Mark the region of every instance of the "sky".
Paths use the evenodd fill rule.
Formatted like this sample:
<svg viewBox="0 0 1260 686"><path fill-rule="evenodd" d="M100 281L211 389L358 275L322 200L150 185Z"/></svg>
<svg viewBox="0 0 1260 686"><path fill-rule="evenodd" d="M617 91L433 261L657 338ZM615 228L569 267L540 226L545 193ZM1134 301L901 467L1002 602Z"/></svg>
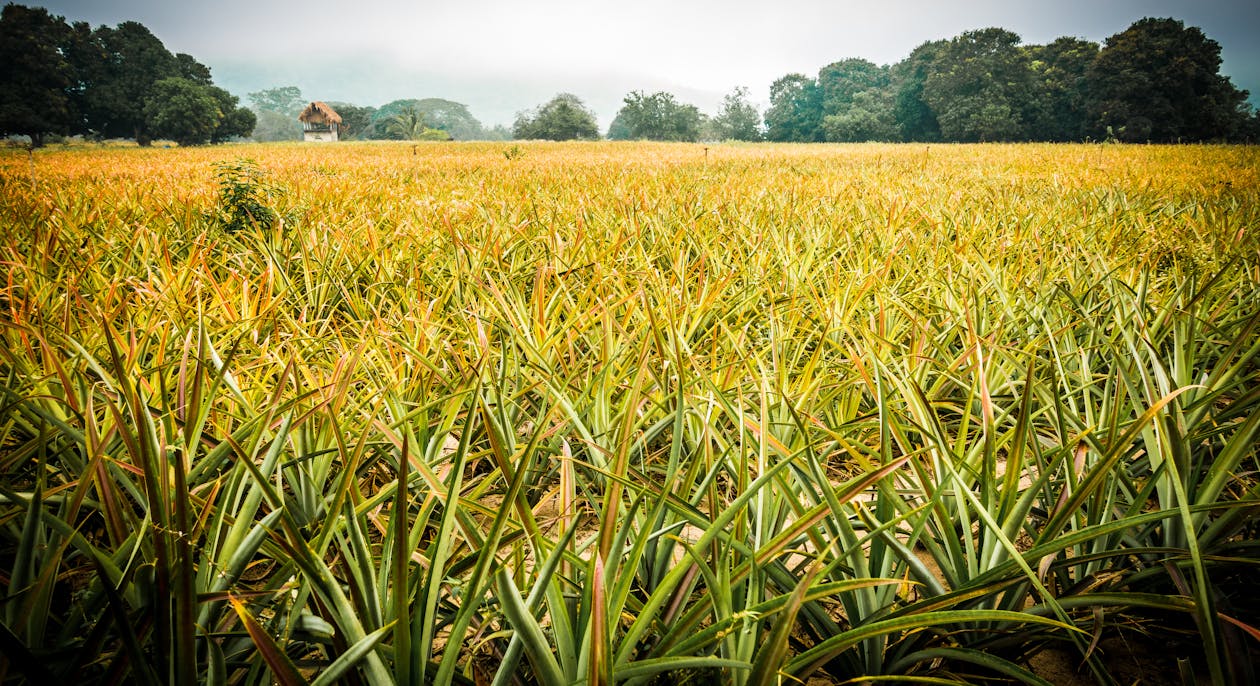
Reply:
<svg viewBox="0 0 1260 686"><path fill-rule="evenodd" d="M173 52L187 52L211 68L215 82L243 99L251 91L296 84L307 99L377 106L396 99L437 97L463 102L484 125L511 124L516 113L539 105L561 91L574 93L595 111L604 130L630 91L667 91L709 113L715 113L723 96L737 86L747 87L753 100L765 108L772 81L793 71L815 76L824 65L853 56L892 65L924 41L951 38L966 30L997 26L1018 33L1026 44L1043 44L1065 35L1101 42L1143 17L1174 17L1199 28L1222 46L1223 72L1260 104L1260 0L880 0L620 0L446 0L442 2L393 0L222 0L195 2L184 0L22 0L74 21L113 25L130 19L144 24Z"/></svg>

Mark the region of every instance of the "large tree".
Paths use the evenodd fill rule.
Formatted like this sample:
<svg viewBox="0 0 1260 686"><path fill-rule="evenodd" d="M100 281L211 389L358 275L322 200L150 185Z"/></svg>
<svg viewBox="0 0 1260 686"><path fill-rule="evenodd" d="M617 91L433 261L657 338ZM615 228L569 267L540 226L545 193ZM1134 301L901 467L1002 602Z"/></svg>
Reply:
<svg viewBox="0 0 1260 686"><path fill-rule="evenodd" d="M1027 137L1024 125L1026 111L1032 103L1032 74L1026 54L1020 48L1021 39L1018 35L1000 28L988 28L964 33L943 45L923 85L923 98L936 114L942 137L947 140L967 142L984 141L1007 141Z"/></svg>
<svg viewBox="0 0 1260 686"><path fill-rule="evenodd" d="M546 103L532 110L518 113L513 126L513 136L518 139L568 140L581 139L585 140L598 139L599 134L594 113L576 96L562 92Z"/></svg>
<svg viewBox="0 0 1260 686"><path fill-rule="evenodd" d="M94 32L104 63L96 70L97 75L87 92L85 100L88 127L106 137L132 137L142 145L147 145L152 137L144 110L154 84L160 80L173 77L181 78L180 63L146 27L136 22L124 22L113 28L102 26Z"/></svg>
<svg viewBox="0 0 1260 686"><path fill-rule="evenodd" d="M18 5L6 5L0 15L0 135L29 135L33 147L40 147L46 133L66 133L76 127L73 93L75 82L73 70L65 55L74 34L61 17L52 16L43 8L29 8Z"/></svg>
<svg viewBox="0 0 1260 686"><path fill-rule="evenodd" d="M1026 49L1033 74L1033 102L1026 112L1029 136L1037 140L1064 141L1080 141L1087 135L1087 123L1085 75L1100 51L1098 44L1073 37L1062 37L1045 46L1031 46Z"/></svg>
<svg viewBox="0 0 1260 686"><path fill-rule="evenodd" d="M703 117L696 106L679 102L672 94L666 92L646 93L634 90L623 98L623 105L616 116L628 134L627 139L666 141L695 141L699 139Z"/></svg>
<svg viewBox="0 0 1260 686"><path fill-rule="evenodd" d="M822 106L822 91L816 80L799 73L792 73L779 78L771 85L770 92L771 104L765 115L766 139L773 141L806 142L822 141L824 137L822 126L823 113Z"/></svg>
<svg viewBox="0 0 1260 686"><path fill-rule="evenodd" d="M749 101L747 87L738 87L724 97L718 114L710 121L711 129L718 140L760 141L764 136L761 124L761 115L753 104Z"/></svg>
<svg viewBox="0 0 1260 686"><path fill-rule="evenodd" d="M172 139L182 146L208 142L223 118L219 103L209 89L190 80L178 77L171 77L157 81L151 86L149 96L144 103L145 129L155 137Z"/></svg>
<svg viewBox="0 0 1260 686"><path fill-rule="evenodd" d="M845 142L869 140L893 140L898 137L894 119L890 69L863 59L847 59L826 66L820 71L817 82L821 92L823 113L822 128L826 140Z"/></svg>
<svg viewBox="0 0 1260 686"><path fill-rule="evenodd" d="M1109 38L1088 71L1089 108L1095 135L1105 135L1109 130L1123 140L1148 140L1168 142L1183 140L1198 141L1236 136L1246 124L1246 92L1236 88L1227 77L1220 75L1220 45L1195 27L1187 27L1179 20L1146 18L1136 22L1124 31Z"/></svg>
<svg viewBox="0 0 1260 686"><path fill-rule="evenodd" d="M901 139L907 141L935 141L940 139L941 133L937 115L924 98L925 83L946 43L945 41L930 41L922 44L915 48L908 57L892 68L893 106L894 116Z"/></svg>
<svg viewBox="0 0 1260 686"><path fill-rule="evenodd" d="M247 108L239 106L239 99L224 89L207 83L201 86L216 102L222 115L217 125L211 133L210 143L218 143L225 142L234 138L247 138L251 135L258 119L254 112Z"/></svg>

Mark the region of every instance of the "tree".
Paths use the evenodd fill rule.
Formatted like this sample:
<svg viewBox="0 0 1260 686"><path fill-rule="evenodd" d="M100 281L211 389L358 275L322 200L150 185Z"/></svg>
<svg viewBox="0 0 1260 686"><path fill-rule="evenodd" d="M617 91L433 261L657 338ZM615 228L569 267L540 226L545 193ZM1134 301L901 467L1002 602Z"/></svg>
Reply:
<svg viewBox="0 0 1260 686"><path fill-rule="evenodd" d="M303 135L302 126L295 116L291 116L268 110L256 110L254 113L256 117L256 122L251 136L253 140L261 142L290 141L302 140Z"/></svg>
<svg viewBox="0 0 1260 686"><path fill-rule="evenodd" d="M561 93L546 103L532 110L518 113L513 126L513 136L518 139L571 140L591 140L599 138L595 115L576 95Z"/></svg>
<svg viewBox="0 0 1260 686"><path fill-rule="evenodd" d="M894 115L893 92L889 89L872 88L855 93L851 102L842 112L824 116L823 127L828 141L843 142L876 141L895 141L899 139L899 130Z"/></svg>
<svg viewBox="0 0 1260 686"><path fill-rule="evenodd" d="M273 112L296 118L302 111L306 104L301 91L297 86L281 86L248 93L247 97L255 110Z"/></svg>
<svg viewBox="0 0 1260 686"><path fill-rule="evenodd" d="M1220 46L1195 27L1188 28L1179 20L1146 18L1134 23L1124 31L1108 38L1086 74L1093 133L1100 136L1110 129L1123 140L1172 142L1179 140L1197 141L1233 137L1246 126L1246 92L1238 90L1227 77L1220 75Z"/></svg>
<svg viewBox="0 0 1260 686"><path fill-rule="evenodd" d="M395 115L385 123L386 132L395 140L452 140L447 132L428 126L426 114L417 108L410 108Z"/></svg>
<svg viewBox="0 0 1260 686"><path fill-rule="evenodd" d="M907 58L892 68L892 86L894 93L894 116L902 141L935 141L940 139L941 133L937 115L923 98L924 87L929 74L936 63L938 55L946 45L946 41L931 41L917 46Z"/></svg>
<svg viewBox="0 0 1260 686"><path fill-rule="evenodd" d="M942 136L945 140L966 142L1014 140L1025 136L1025 112L1032 103L1032 74L1026 55L1019 47L1021 40L1018 35L999 27L965 32L941 47L923 85L922 98L936 114Z"/></svg>
<svg viewBox="0 0 1260 686"><path fill-rule="evenodd" d="M628 133L628 138L663 141L697 141L703 120L696 106L678 102L672 94L665 92L646 94L640 91L633 91L623 99L623 105L616 117Z"/></svg>
<svg viewBox="0 0 1260 686"><path fill-rule="evenodd" d="M177 73L180 77L201 85L212 85L211 71L208 67L200 63L190 55L183 53L177 53L175 56L175 64Z"/></svg>
<svg viewBox="0 0 1260 686"><path fill-rule="evenodd" d="M1062 37L1045 46L1031 46L1027 50L1034 81L1033 106L1028 110L1030 135L1035 139L1057 141L1077 141L1085 138L1087 126L1085 83L1086 73L1099 52L1099 44L1071 37Z"/></svg>
<svg viewBox="0 0 1260 686"><path fill-rule="evenodd" d="M150 98L150 91L157 81L172 77L180 77L179 62L147 28L136 22L124 22L113 28L102 26L93 33L99 44L104 62L84 96L88 127L106 137L131 137L146 146L152 138L147 126L148 118L144 109Z"/></svg>
<svg viewBox="0 0 1260 686"><path fill-rule="evenodd" d="M890 84L889 68L879 66L865 59L851 58L830 64L820 70L817 80L821 93L824 115L842 114L853 102L858 93L885 88Z"/></svg>
<svg viewBox="0 0 1260 686"><path fill-rule="evenodd" d="M257 122L256 114L247 108L238 106L239 99L224 89L206 83L200 84L217 103L222 116L218 124L211 133L210 142L215 143L225 142L233 138L245 138L250 137Z"/></svg>
<svg viewBox="0 0 1260 686"><path fill-rule="evenodd" d="M189 80L177 77L171 77L155 82L143 107L146 131L157 137L172 139L182 146L199 144L208 142L224 116L219 104L207 88Z"/></svg>
<svg viewBox="0 0 1260 686"><path fill-rule="evenodd" d="M5 6L0 14L0 135L29 135L32 147L41 147L46 133L64 133L75 127L75 116L71 93L73 83L71 66L63 54L73 34L62 18L53 16L43 9L10 4Z"/></svg>
<svg viewBox="0 0 1260 686"><path fill-rule="evenodd" d="M759 141L763 139L760 114L757 109L748 99L748 88L738 87L723 98L719 114L710 121L715 137L720 140Z"/></svg>
<svg viewBox="0 0 1260 686"><path fill-rule="evenodd" d="M847 59L824 67L820 72L817 81L821 93L823 116L821 127L826 140L844 142L871 140L896 140L897 134L894 116L890 69L862 59Z"/></svg>
<svg viewBox="0 0 1260 686"><path fill-rule="evenodd" d="M770 141L811 142L823 140L822 119L822 92L815 80L797 72L781 77L772 84L770 89L771 105L765 115L766 137Z"/></svg>
<svg viewBox="0 0 1260 686"><path fill-rule="evenodd" d="M485 138L485 131L480 121L475 118L464 104L439 98L427 98L416 101L415 106L425 113L427 120L432 127L446 131L454 140L479 140Z"/></svg>
<svg viewBox="0 0 1260 686"><path fill-rule="evenodd" d="M372 132L372 118L377 109L370 106L359 106L344 102L329 102L328 104L342 117L342 121L338 128L340 139L357 140L367 140Z"/></svg>

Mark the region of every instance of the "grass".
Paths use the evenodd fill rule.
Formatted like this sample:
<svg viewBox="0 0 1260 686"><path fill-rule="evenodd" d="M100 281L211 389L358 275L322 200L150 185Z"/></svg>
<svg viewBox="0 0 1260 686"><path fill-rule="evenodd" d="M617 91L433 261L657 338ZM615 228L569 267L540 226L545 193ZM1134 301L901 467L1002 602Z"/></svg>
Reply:
<svg viewBox="0 0 1260 686"><path fill-rule="evenodd" d="M1004 146L730 146L515 143L422 145L261 145L181 150L71 149L0 155L0 586L0 680L111 683L696 683L773 684L824 677L835 683L1049 683L1038 656L1066 655L1079 680L1118 683L1117 641L1160 646L1145 683L1254 681L1260 441L1260 152L1246 147Z"/></svg>

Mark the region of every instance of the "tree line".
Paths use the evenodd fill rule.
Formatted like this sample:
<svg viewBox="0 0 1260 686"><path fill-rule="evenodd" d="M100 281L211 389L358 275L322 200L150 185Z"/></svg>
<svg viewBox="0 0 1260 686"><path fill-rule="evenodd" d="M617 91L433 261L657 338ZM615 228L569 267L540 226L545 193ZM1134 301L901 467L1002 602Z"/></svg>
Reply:
<svg viewBox="0 0 1260 686"><path fill-rule="evenodd" d="M157 138L171 139L182 145L224 141L234 137L248 136L255 124L254 113L238 105L238 98L213 84L210 69L186 53L173 54L143 25L134 21L93 28L83 21L71 24L43 9L8 3L0 14L0 135L28 135L34 148L42 145L48 135L82 135L101 138L133 138L142 146Z"/></svg>
<svg viewBox="0 0 1260 686"><path fill-rule="evenodd" d="M710 118L668 93L629 93L607 132L609 139L690 140L764 140L787 142L905 141L910 142L1055 141L1107 140L1141 142L1260 141L1260 119L1247 102L1248 95L1220 73L1220 44L1179 20L1146 18L1107 39L1103 45L1067 36L1045 45L1022 45L1019 35L998 27L969 31L947 40L925 42L896 64L881 66L857 57L823 66L815 77L793 72L778 79L770 87L770 105L762 118L741 87L725 97L718 115ZM518 138L594 138L594 117L573 95L563 94L547 104L518 116L514 132Z"/></svg>
<svg viewBox="0 0 1260 686"><path fill-rule="evenodd" d="M1105 140L1170 142L1255 140L1260 132L1246 93L1220 73L1220 45L1179 20L1146 18L1107 39L1103 45L1067 36L1045 45L1022 45L1019 35L998 27L969 31L951 39L924 43L898 64L880 67L864 59L848 59L824 66L815 78L789 73L771 85L771 106L765 115L766 137L778 141L1058 141Z"/></svg>

